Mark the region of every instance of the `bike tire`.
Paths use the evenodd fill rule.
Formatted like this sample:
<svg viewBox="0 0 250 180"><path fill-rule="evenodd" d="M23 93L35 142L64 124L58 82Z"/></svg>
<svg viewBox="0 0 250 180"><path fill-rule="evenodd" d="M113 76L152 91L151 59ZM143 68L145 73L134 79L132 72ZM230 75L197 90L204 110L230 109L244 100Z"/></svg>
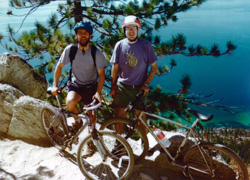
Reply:
<svg viewBox="0 0 250 180"><path fill-rule="evenodd" d="M132 149L135 156L135 160L136 162L142 159L147 155L149 148L149 144L147 136L143 129L137 124L135 125L134 129L135 130L131 129L131 127L133 123L129 119L121 118L114 118L106 120L102 125L101 124L100 130L110 131L115 132L115 123L120 123L124 124L124 127L123 134L118 134L120 135L129 143ZM127 136L129 131L131 131L131 135L129 136Z"/></svg>
<svg viewBox="0 0 250 180"><path fill-rule="evenodd" d="M249 180L248 172L246 166L238 155L230 149L224 146L219 144L207 143L203 143L198 146L196 145L190 148L190 149L185 155L183 160L185 165L187 165L187 173L192 179L197 180L203 179L204 180L208 179L211 180L225 180L225 179L229 180L233 179L242 180ZM191 167L193 167L206 172L209 172L208 166L207 166L199 150L199 146L201 149L203 153L204 151L204 156L215 176L212 177L211 173L206 175L199 173Z"/></svg>
<svg viewBox="0 0 250 180"><path fill-rule="evenodd" d="M65 135L64 127L62 123L63 114L59 112L56 108L52 109L53 108L44 107L41 111L41 119L43 128L46 133L47 136L52 144L53 145L60 149L63 149L65 141L66 133Z"/></svg>
<svg viewBox="0 0 250 180"><path fill-rule="evenodd" d="M87 136L80 144L77 153L77 159L78 165L80 169L83 174L87 179L96 180L108 180L112 179L123 180L129 178L129 177L133 171L134 165L134 159L133 152L131 148L127 142L120 136L111 132L102 131L98 131L98 137L100 137L100 142L102 146L97 146L102 148L104 155L104 160L101 156L102 153L99 152L97 147L93 142L93 138L92 135ZM92 144L90 148L88 145L89 143ZM118 142L119 146L115 146Z"/></svg>

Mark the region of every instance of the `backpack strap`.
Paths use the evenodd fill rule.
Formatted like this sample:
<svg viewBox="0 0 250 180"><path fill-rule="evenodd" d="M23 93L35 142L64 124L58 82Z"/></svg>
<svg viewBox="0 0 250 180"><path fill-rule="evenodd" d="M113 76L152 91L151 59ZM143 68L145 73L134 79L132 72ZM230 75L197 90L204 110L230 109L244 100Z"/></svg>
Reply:
<svg viewBox="0 0 250 180"><path fill-rule="evenodd" d="M70 57L71 68L69 73L69 77L68 82L71 82L72 74L72 65L73 61L75 58L75 56L77 52L78 48L78 44L76 43L77 44L73 44L70 48L69 59Z"/></svg>
<svg viewBox="0 0 250 180"><path fill-rule="evenodd" d="M73 44L70 49L69 58L70 56L71 67L72 65L72 63L75 58L75 56L77 52L78 48L78 44L76 43L77 44Z"/></svg>
<svg viewBox="0 0 250 180"><path fill-rule="evenodd" d="M91 52L92 58L94 62L95 68L96 66L96 50L97 50L96 46L92 45L91 46Z"/></svg>

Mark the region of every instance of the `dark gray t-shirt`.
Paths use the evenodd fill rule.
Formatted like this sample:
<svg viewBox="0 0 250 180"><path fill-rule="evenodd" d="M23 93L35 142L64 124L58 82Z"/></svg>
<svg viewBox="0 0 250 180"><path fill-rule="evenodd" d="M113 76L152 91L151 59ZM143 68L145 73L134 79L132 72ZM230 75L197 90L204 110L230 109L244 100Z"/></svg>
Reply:
<svg viewBox="0 0 250 180"><path fill-rule="evenodd" d="M92 83L97 81L98 76L97 71L98 70L104 67L105 67L109 66L102 52L98 49L97 48L96 55L96 65L95 67L94 61L91 54L91 48L90 48L83 54L81 50L80 50L78 45L78 49L72 64L72 77L71 81L81 85L84 85ZM59 60L59 62L65 65L69 63L70 61L69 54L71 45L68 45L64 50Z"/></svg>
<svg viewBox="0 0 250 180"><path fill-rule="evenodd" d="M148 68L148 66L154 63L157 59L157 58L153 50L153 48L149 41L141 39L138 39L137 42L133 43L134 44L129 43L127 39L124 39L116 43L113 54L111 58L110 63L115 64L119 64L120 68L118 74L118 82L121 82L128 85L143 85L147 78Z"/></svg>

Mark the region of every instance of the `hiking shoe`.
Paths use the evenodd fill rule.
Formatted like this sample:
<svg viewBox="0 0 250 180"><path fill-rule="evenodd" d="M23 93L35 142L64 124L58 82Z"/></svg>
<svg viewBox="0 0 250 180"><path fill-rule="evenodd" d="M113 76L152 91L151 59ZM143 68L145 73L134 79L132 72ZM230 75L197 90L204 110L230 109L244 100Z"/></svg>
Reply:
<svg viewBox="0 0 250 180"><path fill-rule="evenodd" d="M87 143L88 149L88 151L96 151L97 149L93 142L94 141L90 141Z"/></svg>
<svg viewBox="0 0 250 180"><path fill-rule="evenodd" d="M97 149L93 142L94 141L90 141L87 143L87 147L86 154L87 154L91 156L97 151Z"/></svg>
<svg viewBox="0 0 250 180"><path fill-rule="evenodd" d="M80 120L78 120L74 123L72 125L72 133L75 134L76 134L79 129L80 129L83 124L83 122L80 118Z"/></svg>
<svg viewBox="0 0 250 180"><path fill-rule="evenodd" d="M155 151L155 149L154 148L150 148L148 151L147 156L149 156L149 157L153 155Z"/></svg>
<svg viewBox="0 0 250 180"><path fill-rule="evenodd" d="M81 157L85 158L92 157L95 153L97 150L97 149L94 144L93 141L89 141L88 143L87 141L87 147L85 151L84 152L83 156Z"/></svg>

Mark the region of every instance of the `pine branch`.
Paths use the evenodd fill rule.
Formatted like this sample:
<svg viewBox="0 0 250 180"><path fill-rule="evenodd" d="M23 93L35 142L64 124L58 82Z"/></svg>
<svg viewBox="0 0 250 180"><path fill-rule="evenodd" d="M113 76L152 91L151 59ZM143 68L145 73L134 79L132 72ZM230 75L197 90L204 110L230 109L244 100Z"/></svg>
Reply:
<svg viewBox="0 0 250 180"><path fill-rule="evenodd" d="M179 100L182 102L184 102L195 105L201 107L199 106L207 107L218 110L224 111L229 113L233 115L235 115L239 113L239 112L234 109L239 109L243 107L241 106L236 107L234 106L218 105L217 104L217 103L222 101L223 99L223 98L212 101L205 102L203 101L197 101L197 99L200 100L205 97L210 97L211 95L208 96L202 96L198 97L200 96L195 97L192 99L191 97L187 98L183 98Z"/></svg>

